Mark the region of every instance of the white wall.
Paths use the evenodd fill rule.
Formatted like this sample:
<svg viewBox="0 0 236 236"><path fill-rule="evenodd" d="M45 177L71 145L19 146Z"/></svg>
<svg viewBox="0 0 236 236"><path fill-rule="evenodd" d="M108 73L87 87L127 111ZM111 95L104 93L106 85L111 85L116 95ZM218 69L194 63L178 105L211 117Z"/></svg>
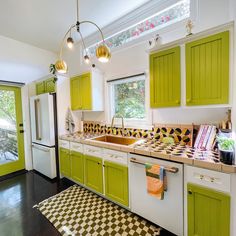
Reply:
<svg viewBox="0 0 236 236"><path fill-rule="evenodd" d="M95 60L94 61L97 67L103 70L106 80L147 71L149 66L147 48L147 42L145 41L116 51L112 53L112 58L108 64L102 64ZM220 107L214 108L190 108L183 107L177 108L169 108L155 109L152 111L153 123L193 123L197 124L204 123L217 123L226 117L227 108ZM198 0L200 1L192 0L192 7L195 7L195 12L193 18L195 26L194 27L193 32L199 32L230 21L231 20L230 13L231 0ZM76 45L72 52L68 50L64 53L64 57L68 64L70 75L80 74L81 73L89 70L89 67L83 63L81 59L80 46ZM162 41L164 43L170 42L177 39L185 36L185 25L183 24L176 27L170 27L169 31L165 30L161 33ZM104 113L91 112L85 113L85 120L98 120L105 121L107 116L106 117L107 107ZM182 89L182 97L184 97L184 89Z"/></svg>
<svg viewBox="0 0 236 236"><path fill-rule="evenodd" d="M49 66L52 63L54 63L57 57L56 54L27 44L5 37L1 36L0 37L0 80L28 83L41 77L48 74Z"/></svg>

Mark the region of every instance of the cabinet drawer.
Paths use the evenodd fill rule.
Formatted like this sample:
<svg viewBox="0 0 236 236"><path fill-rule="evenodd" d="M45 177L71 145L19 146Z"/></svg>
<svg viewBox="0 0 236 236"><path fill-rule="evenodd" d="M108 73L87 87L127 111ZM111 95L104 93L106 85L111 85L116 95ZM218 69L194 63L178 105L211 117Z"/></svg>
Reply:
<svg viewBox="0 0 236 236"><path fill-rule="evenodd" d="M83 144L74 142L70 142L70 150L81 153L83 153Z"/></svg>
<svg viewBox="0 0 236 236"><path fill-rule="evenodd" d="M104 160L107 160L112 162L119 163L125 165L129 164L128 163L127 153L117 151L106 149L104 149L103 152Z"/></svg>
<svg viewBox="0 0 236 236"><path fill-rule="evenodd" d="M100 157L102 157L102 149L98 147L88 145L84 145L84 154L91 156Z"/></svg>
<svg viewBox="0 0 236 236"><path fill-rule="evenodd" d="M59 140L59 147L67 149L71 148L70 147L70 142L65 140Z"/></svg>
<svg viewBox="0 0 236 236"><path fill-rule="evenodd" d="M217 190L230 193L230 174L223 173L215 171L204 169L199 168L190 166L186 166L185 168L186 178L187 182L195 183L196 184L211 188Z"/></svg>

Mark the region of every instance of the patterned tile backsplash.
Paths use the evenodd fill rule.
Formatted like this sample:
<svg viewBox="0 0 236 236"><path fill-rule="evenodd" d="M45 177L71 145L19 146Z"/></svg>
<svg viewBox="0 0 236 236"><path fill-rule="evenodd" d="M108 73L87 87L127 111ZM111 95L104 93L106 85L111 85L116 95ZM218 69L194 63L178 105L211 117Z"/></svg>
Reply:
<svg viewBox="0 0 236 236"><path fill-rule="evenodd" d="M174 142L178 144L192 146L193 143L194 129L193 125L173 125L155 124L153 129L151 130L142 129L126 128L124 130L124 136L139 138L153 139L157 141L161 141L165 137L171 137L176 141ZM99 134L103 134L122 135L122 128L115 128L117 127L111 128L110 126L104 125L98 122L88 121L84 121L84 132L86 133Z"/></svg>

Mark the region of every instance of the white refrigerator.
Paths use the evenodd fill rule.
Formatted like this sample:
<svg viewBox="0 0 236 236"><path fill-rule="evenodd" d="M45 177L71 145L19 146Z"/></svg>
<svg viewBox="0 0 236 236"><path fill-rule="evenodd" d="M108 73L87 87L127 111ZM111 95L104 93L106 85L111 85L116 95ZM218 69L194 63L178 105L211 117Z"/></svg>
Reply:
<svg viewBox="0 0 236 236"><path fill-rule="evenodd" d="M57 176L56 151L56 126L55 121L56 111L55 107L56 107L54 96L56 95L54 94L45 93L40 95L34 96L30 98L30 107L31 125L32 145L33 165L33 169L52 179Z"/></svg>

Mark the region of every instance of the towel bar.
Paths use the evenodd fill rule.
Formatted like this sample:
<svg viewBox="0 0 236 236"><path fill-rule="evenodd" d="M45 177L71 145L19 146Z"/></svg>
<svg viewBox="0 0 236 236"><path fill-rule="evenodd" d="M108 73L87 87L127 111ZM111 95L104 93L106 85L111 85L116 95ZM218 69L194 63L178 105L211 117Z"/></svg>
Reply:
<svg viewBox="0 0 236 236"><path fill-rule="evenodd" d="M168 167L164 166L165 170L172 173L177 173L178 172L178 168L176 167ZM138 164L145 165L145 162L138 161L134 158L132 158L131 157L130 162Z"/></svg>

